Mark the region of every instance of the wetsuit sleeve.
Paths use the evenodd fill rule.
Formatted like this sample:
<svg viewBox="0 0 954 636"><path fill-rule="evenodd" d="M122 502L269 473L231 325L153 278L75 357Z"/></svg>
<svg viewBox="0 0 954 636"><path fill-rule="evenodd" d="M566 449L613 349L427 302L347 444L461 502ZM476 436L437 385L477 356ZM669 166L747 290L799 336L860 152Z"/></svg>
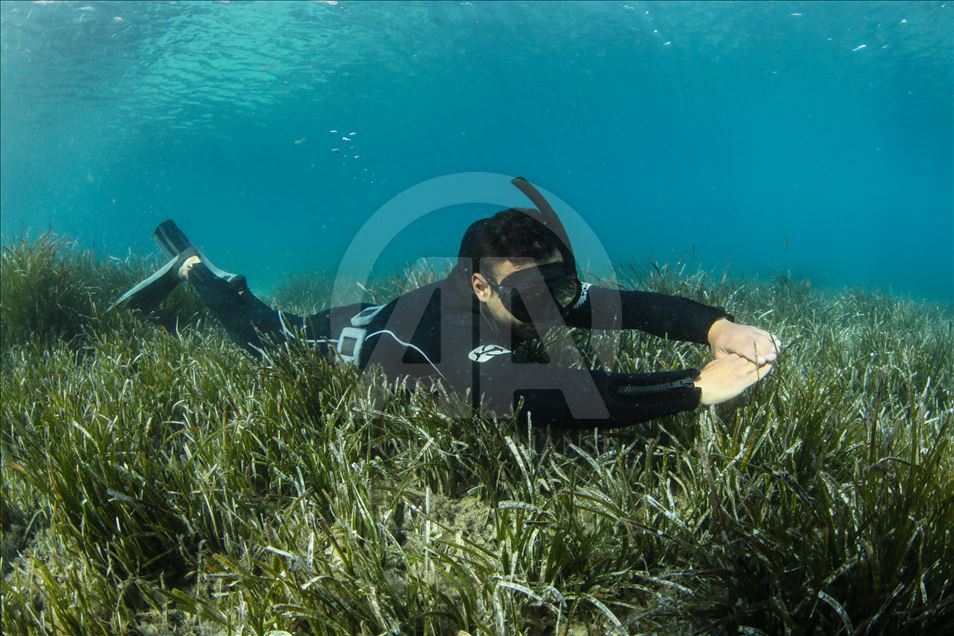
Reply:
<svg viewBox="0 0 954 636"><path fill-rule="evenodd" d="M410 377L414 380L439 377L460 396L470 395L473 406L498 417L509 417L518 409L520 421L556 429L609 428L630 425L692 409L698 406L701 392L693 383L700 373L695 369L655 373L627 374L555 367L526 361L504 347L488 344L470 350L463 339L452 337L444 352L428 347L428 351L396 337L392 331L370 334L365 346L369 346L367 364L378 366L390 377ZM456 336L466 330L462 328L452 332Z"/></svg>
<svg viewBox="0 0 954 636"><path fill-rule="evenodd" d="M512 355L499 357L484 363L473 363L482 367L472 375L484 378L480 387L486 406L499 415L517 407L521 421L557 429L610 428L630 425L694 409L699 405L701 390L693 385L700 372L694 368L672 372L625 374L553 367L525 362Z"/></svg>
<svg viewBox="0 0 954 636"><path fill-rule="evenodd" d="M584 284L584 293L577 305L566 314L565 321L568 326L603 330L636 329L669 339L708 344L708 331L713 322L724 317L732 321L732 317L721 308L712 307L681 297L652 292L638 291L623 291Z"/></svg>

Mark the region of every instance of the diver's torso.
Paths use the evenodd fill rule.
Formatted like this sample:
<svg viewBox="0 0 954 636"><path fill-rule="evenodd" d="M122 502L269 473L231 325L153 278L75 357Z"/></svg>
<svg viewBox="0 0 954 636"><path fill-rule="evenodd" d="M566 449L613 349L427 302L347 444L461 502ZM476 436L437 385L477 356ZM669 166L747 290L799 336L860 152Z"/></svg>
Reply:
<svg viewBox="0 0 954 636"><path fill-rule="evenodd" d="M506 341L480 313L472 291L455 286L451 280L446 279L402 295L384 306L367 325L367 334L360 361L361 366L379 365L390 378L400 375L419 377L438 375L455 384L462 381L468 384L475 353L483 347L493 346L493 351L509 353L510 347Z"/></svg>

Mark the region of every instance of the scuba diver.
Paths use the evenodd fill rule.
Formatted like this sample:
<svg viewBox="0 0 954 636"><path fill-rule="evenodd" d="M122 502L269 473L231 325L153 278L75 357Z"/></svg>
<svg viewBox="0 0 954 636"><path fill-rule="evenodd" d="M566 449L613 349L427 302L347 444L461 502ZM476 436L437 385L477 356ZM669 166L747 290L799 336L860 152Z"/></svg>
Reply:
<svg viewBox="0 0 954 636"><path fill-rule="evenodd" d="M190 282L205 305L237 343L252 354L262 355L268 345L299 337L360 368L380 367L389 379L410 378L412 386L440 380L477 406L506 417L518 411L519 421L559 429L625 426L732 399L771 371L781 344L777 337L759 328L735 323L725 311L684 298L651 292L614 290L581 282L566 231L550 204L527 180L518 177L511 182L529 198L536 208L509 208L472 224L463 236L456 265L445 279L411 291L383 305L357 304L329 309L310 316L296 316L270 308L250 292L245 278L216 268L170 219L159 225L153 235L171 261L127 292L113 305L148 311L154 308L182 281ZM703 368L646 373L620 373L531 362L514 352L515 347L558 325L599 330L638 329L664 338L708 345L716 358Z"/></svg>

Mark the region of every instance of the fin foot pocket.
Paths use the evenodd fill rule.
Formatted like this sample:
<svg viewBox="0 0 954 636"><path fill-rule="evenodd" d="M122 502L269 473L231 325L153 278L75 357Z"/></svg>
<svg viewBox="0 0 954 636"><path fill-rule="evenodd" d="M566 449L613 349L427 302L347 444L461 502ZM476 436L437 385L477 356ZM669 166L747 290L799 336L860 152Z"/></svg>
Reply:
<svg viewBox="0 0 954 636"><path fill-rule="evenodd" d="M155 309L175 288L183 280L179 274L180 268L187 259L199 255L195 247L188 247L170 260L151 275L138 283L126 292L110 306L110 310L120 307L135 309L145 312Z"/></svg>

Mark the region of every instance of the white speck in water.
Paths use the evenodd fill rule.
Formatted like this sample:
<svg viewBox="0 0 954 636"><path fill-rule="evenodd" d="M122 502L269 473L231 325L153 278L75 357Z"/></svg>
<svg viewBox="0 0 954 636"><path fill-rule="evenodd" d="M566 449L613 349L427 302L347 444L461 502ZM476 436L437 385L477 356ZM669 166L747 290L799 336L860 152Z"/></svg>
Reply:
<svg viewBox="0 0 954 636"><path fill-rule="evenodd" d="M354 160L358 160L360 157L360 155L354 155L353 158Z"/></svg>
<svg viewBox="0 0 954 636"><path fill-rule="evenodd" d="M653 32L654 34L658 34L658 29L654 29Z"/></svg>
<svg viewBox="0 0 954 636"><path fill-rule="evenodd" d="M673 43L671 41L667 41L662 45L665 46L669 46Z"/></svg>
<svg viewBox="0 0 954 636"><path fill-rule="evenodd" d="M87 12L94 11L94 8L91 6L82 6L77 10Z"/></svg>
<svg viewBox="0 0 954 636"><path fill-rule="evenodd" d="M337 134L338 132L338 130L336 129L332 129L328 132L331 134Z"/></svg>
<svg viewBox="0 0 954 636"><path fill-rule="evenodd" d="M801 17L803 14L799 12L794 12L789 14L791 15L789 16L797 17Z"/></svg>
<svg viewBox="0 0 954 636"><path fill-rule="evenodd" d="M888 48L889 45L886 44L881 47L882 49L883 50L887 48Z"/></svg>
<svg viewBox="0 0 954 636"><path fill-rule="evenodd" d="M867 48L867 44L862 44L858 46L850 50L853 52L856 52Z"/></svg>
<svg viewBox="0 0 954 636"><path fill-rule="evenodd" d="M113 20L115 23L122 23L124 20L124 18L120 16L115 16L114 15Z"/></svg>
<svg viewBox="0 0 954 636"><path fill-rule="evenodd" d="M340 151L340 149L338 148L332 148L331 151L334 154L338 154Z"/></svg>
<svg viewBox="0 0 954 636"><path fill-rule="evenodd" d="M907 24L908 22L905 18L901 19L900 24Z"/></svg>

